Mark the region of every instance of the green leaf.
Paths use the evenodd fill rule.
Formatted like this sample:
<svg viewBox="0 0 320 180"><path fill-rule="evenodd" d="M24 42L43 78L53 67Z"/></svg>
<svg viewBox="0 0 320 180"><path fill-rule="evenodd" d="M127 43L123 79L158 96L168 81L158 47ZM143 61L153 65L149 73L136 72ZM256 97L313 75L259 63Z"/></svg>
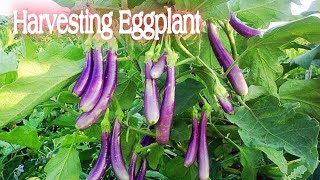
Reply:
<svg viewBox="0 0 320 180"><path fill-rule="evenodd" d="M259 86L251 85L248 90L248 94L245 96L244 97L244 101L249 101L260 97L261 96L266 95L268 94L266 90L263 87Z"/></svg>
<svg viewBox="0 0 320 180"><path fill-rule="evenodd" d="M199 99L199 95L198 95L204 87L204 85L198 81L189 78L189 79L186 80L176 85L176 98L175 111L175 115L177 115L183 113L183 112L197 103Z"/></svg>
<svg viewBox="0 0 320 180"><path fill-rule="evenodd" d="M44 170L47 174L46 180L50 180L67 180L65 179L72 180L78 180L80 175L81 169L80 161L78 152L73 145L68 148L60 148L58 153L52 158L49 161L45 167Z"/></svg>
<svg viewBox="0 0 320 180"><path fill-rule="evenodd" d="M59 58L73 60L80 60L84 58L83 48L79 48L72 44L69 44L64 47L62 47L56 42L52 42L47 46L45 50L38 54L40 62L41 61L45 61L51 59L57 59Z"/></svg>
<svg viewBox="0 0 320 180"><path fill-rule="evenodd" d="M270 148L263 147L259 147L258 149L264 152L270 160L272 160L279 168L282 173L287 174L288 169L288 165L286 160L283 154L283 151L278 151L274 149Z"/></svg>
<svg viewBox="0 0 320 180"><path fill-rule="evenodd" d="M318 163L317 144L317 139L319 131L319 123L305 114L297 113L295 112L296 104L290 104L280 105L279 101L276 97L268 96L261 99L253 105L254 109L249 109L245 107L241 107L237 108L235 114L226 116L228 119L239 126L239 133L246 146L251 147L258 147L271 148L279 151L284 150L289 153L301 158L310 172L314 171Z"/></svg>
<svg viewBox="0 0 320 180"><path fill-rule="evenodd" d="M150 152L147 157L148 163L149 166L153 169L157 169L159 162L164 152L164 148L163 147L158 145L159 146L152 147Z"/></svg>
<svg viewBox="0 0 320 180"><path fill-rule="evenodd" d="M184 1L179 0L175 0L175 8L179 10L188 10L191 12L195 12L198 10L204 20L206 20L210 18L222 20L228 20L230 16L229 17L229 12L227 4L227 0L182 0Z"/></svg>
<svg viewBox="0 0 320 180"><path fill-rule="evenodd" d="M291 63L294 63L299 65L305 69L308 69L310 66L313 59L314 61L314 59L319 52L320 54L320 45L317 46L313 49L310 51L306 53L296 57L291 60Z"/></svg>
<svg viewBox="0 0 320 180"><path fill-rule="evenodd" d="M282 102L299 102L300 106L297 110L297 111L305 113L319 120L320 120L320 94L319 90L320 88L320 84L319 80L291 80L286 82L280 87L279 92L280 98Z"/></svg>
<svg viewBox="0 0 320 180"><path fill-rule="evenodd" d="M118 81L115 93L115 95L120 104L122 109L129 109L134 101L136 97L136 94L137 86L134 81L134 75L131 75L129 78L126 74L122 73L119 73L118 76Z"/></svg>
<svg viewBox="0 0 320 180"><path fill-rule="evenodd" d="M197 177L197 169L193 166L189 168L185 167L184 164L184 160L182 157L178 156L176 156L176 157L170 160L169 158L162 167L161 166L160 172L164 175L170 179L178 179L191 180L195 180Z"/></svg>
<svg viewBox="0 0 320 180"><path fill-rule="evenodd" d="M22 145L20 146L25 146L34 150L38 150L40 148L41 144L40 140L39 139L38 134L36 129L28 126L19 126L10 131L11 132L6 132L0 133L0 140L15 144Z"/></svg>
<svg viewBox="0 0 320 180"><path fill-rule="evenodd" d="M62 91L58 96L58 101L61 103L79 103L79 98L74 95L73 95L71 91Z"/></svg>
<svg viewBox="0 0 320 180"><path fill-rule="evenodd" d="M256 178L258 170L257 168L259 164L259 160L261 157L261 152L253 148L251 148L243 146L243 147L240 148L240 162L243 167L243 170L241 175L243 179L250 180L256 180Z"/></svg>
<svg viewBox="0 0 320 180"><path fill-rule="evenodd" d="M278 77L282 75L283 68L282 67L278 62L278 57L284 54L283 53L283 52L278 49L269 48L265 47L266 48L257 48L253 50L250 51L246 56L246 61L242 61L240 65L242 67L248 67L250 68L250 72L248 74L247 80L248 84L253 85L257 85L261 86L271 94L275 96L277 96L277 86L275 82L275 81Z"/></svg>
<svg viewBox="0 0 320 180"><path fill-rule="evenodd" d="M1 50L0 51L0 75L10 72L16 71L17 69L18 62L17 61L15 54L12 52L11 52L8 54Z"/></svg>
<svg viewBox="0 0 320 180"><path fill-rule="evenodd" d="M4 126L11 122L15 122L22 121L20 120L31 113L33 108L39 104L45 101L57 93L71 82L77 74L81 72L80 64L82 63L60 59L53 59L46 62L26 61L21 61L18 70L18 79L14 82L1 88L0 91L0 114L1 118L0 123L0 127Z"/></svg>
<svg viewBox="0 0 320 180"><path fill-rule="evenodd" d="M242 21L247 22L256 27L264 28L268 27L269 23L271 22L275 22L283 20L288 20L291 16L291 8L290 4L291 0L258 0L260 1L254 0L235 0L237 7L234 6L232 9L237 13L237 17L242 20Z"/></svg>
<svg viewBox="0 0 320 180"><path fill-rule="evenodd" d="M54 125L62 127L75 127L75 119L78 117L74 115L69 113L64 113L66 114L62 114L48 124L53 125Z"/></svg>
<svg viewBox="0 0 320 180"><path fill-rule="evenodd" d="M25 58L26 59L31 60L36 58L37 56L37 47L36 43L31 40L29 36L23 36L22 40L21 41L22 45L23 43L23 55Z"/></svg>
<svg viewBox="0 0 320 180"><path fill-rule="evenodd" d="M275 81L282 73L282 67L279 65L278 60L280 56L284 55L283 52L278 49L281 46L300 37L305 39L312 43L318 42L320 38L320 33L318 29L318 24L320 24L320 18L312 16L305 18L268 30L262 37L254 37L248 40L248 46L246 50L242 53L238 60L240 63L241 68L249 67L250 71L248 75L248 83L251 85L259 85L265 88L271 95L277 96L277 87Z"/></svg>

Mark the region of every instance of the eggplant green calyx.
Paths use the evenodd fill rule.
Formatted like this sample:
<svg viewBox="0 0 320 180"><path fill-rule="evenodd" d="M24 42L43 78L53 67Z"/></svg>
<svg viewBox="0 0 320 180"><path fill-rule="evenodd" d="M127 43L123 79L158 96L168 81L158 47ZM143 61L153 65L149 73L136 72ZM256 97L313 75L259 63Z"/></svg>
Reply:
<svg viewBox="0 0 320 180"><path fill-rule="evenodd" d="M151 61L152 59L153 58L155 53L154 54L155 51L156 41L154 41L151 46L149 50L145 53L145 63L148 63L150 59Z"/></svg>
<svg viewBox="0 0 320 180"><path fill-rule="evenodd" d="M112 52L116 53L118 49L118 43L115 37L111 38L111 39L107 41L108 45L108 47Z"/></svg>
<svg viewBox="0 0 320 180"><path fill-rule="evenodd" d="M110 133L111 131L111 125L109 119L109 108L108 108L105 113L104 119L102 120L101 125L102 132L105 132Z"/></svg>
<svg viewBox="0 0 320 180"><path fill-rule="evenodd" d="M194 106L193 105L192 116L193 118L198 119L198 111L196 107Z"/></svg>

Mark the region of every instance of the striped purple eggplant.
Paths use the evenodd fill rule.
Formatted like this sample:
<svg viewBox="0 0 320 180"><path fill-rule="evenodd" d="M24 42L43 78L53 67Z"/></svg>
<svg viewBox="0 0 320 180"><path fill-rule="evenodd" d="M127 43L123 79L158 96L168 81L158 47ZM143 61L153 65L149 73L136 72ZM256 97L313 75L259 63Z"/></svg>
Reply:
<svg viewBox="0 0 320 180"><path fill-rule="evenodd" d="M248 38L262 34L262 31L253 28L246 25L238 19L232 11L230 11L230 20L229 22L230 24L233 28L235 30L241 35L247 38Z"/></svg>
<svg viewBox="0 0 320 180"><path fill-rule="evenodd" d="M114 124L112 134L111 145L110 149L111 163L113 171L118 180L129 180L129 174L125 166L125 165L122 154L120 136L121 126L117 117L114 122Z"/></svg>
<svg viewBox="0 0 320 180"><path fill-rule="evenodd" d="M234 62L233 58L232 58L228 52L223 46L222 42L220 41L216 26L209 22L208 23L208 34L211 46L215 55L219 62L222 67L223 67L224 71L228 71L227 70ZM227 77L236 93L240 95L246 95L248 92L248 87L244 77L238 65L235 65L232 69L228 74Z"/></svg>
<svg viewBox="0 0 320 180"><path fill-rule="evenodd" d="M232 105L230 100L230 96L224 97L220 96L216 97L218 98L218 101L220 105L224 112L228 114L232 114L234 113L234 109L233 105Z"/></svg>
<svg viewBox="0 0 320 180"><path fill-rule="evenodd" d="M90 83L89 84L80 101L79 107L82 112L88 112L90 111L95 107L99 100L101 95L103 83L104 75L104 71L102 52L101 48L98 48L93 50L93 66Z"/></svg>
<svg viewBox="0 0 320 180"><path fill-rule="evenodd" d="M151 78L156 79L158 79L163 73L165 68L166 62L167 54L165 51L159 59L157 63L153 65L152 70L151 68L150 74Z"/></svg>
<svg viewBox="0 0 320 180"><path fill-rule="evenodd" d="M150 59L145 65L145 80L144 99L144 111L147 121L150 125L156 124L158 122L159 118L159 109L158 96L158 92L155 80L151 78L150 73L150 71L152 67L152 62Z"/></svg>
<svg viewBox="0 0 320 180"><path fill-rule="evenodd" d="M184 164L184 166L189 167L193 164L196 159L198 150L199 138L199 127L198 122L196 118L193 118L192 123L192 133L189 142L187 150L185 157Z"/></svg>
<svg viewBox="0 0 320 180"><path fill-rule="evenodd" d="M136 179L135 175L135 171L137 159L138 155L137 154L133 152L132 157L131 155L131 159L128 170L129 175L129 179L131 180L135 180Z"/></svg>
<svg viewBox="0 0 320 180"><path fill-rule="evenodd" d="M136 178L136 180L144 180L145 178L146 173L147 169L147 162L146 158L143 158L142 161L138 174Z"/></svg>
<svg viewBox="0 0 320 180"><path fill-rule="evenodd" d="M109 133L107 132L102 132L101 139L101 144L100 153L97 161L95 165L91 171L90 172L86 179L89 180L101 180L104 175L105 171L110 164L110 157L109 153L110 149L109 144Z"/></svg>
<svg viewBox="0 0 320 180"><path fill-rule="evenodd" d="M208 116L206 111L204 110L202 113L200 121L199 132L199 136L198 163L198 167L199 179L202 180L207 180L209 177L209 157L208 153L207 136L207 120Z"/></svg>
<svg viewBox="0 0 320 180"><path fill-rule="evenodd" d="M167 74L165 87L162 104L161 105L160 113L160 117L156 130L156 139L157 143L163 145L168 143L170 135L170 129L172 121L174 111L175 101L175 93L176 79L175 66L168 66L167 69Z"/></svg>
<svg viewBox="0 0 320 180"><path fill-rule="evenodd" d="M109 50L107 52L107 68L106 68L104 84L103 91L101 95L100 99L96 106L95 105L94 109L89 112L84 113L79 116L76 122L76 127L81 130L85 129L89 127L99 119L103 114L108 107L110 103L116 88L117 80L117 56L116 52L111 52L113 51Z"/></svg>
<svg viewBox="0 0 320 180"><path fill-rule="evenodd" d="M92 72L92 50L90 50L90 51L86 53L86 58L85 65L81 74L74 87L72 91L74 95L78 97L82 96L82 95L85 91L89 83L91 74Z"/></svg>

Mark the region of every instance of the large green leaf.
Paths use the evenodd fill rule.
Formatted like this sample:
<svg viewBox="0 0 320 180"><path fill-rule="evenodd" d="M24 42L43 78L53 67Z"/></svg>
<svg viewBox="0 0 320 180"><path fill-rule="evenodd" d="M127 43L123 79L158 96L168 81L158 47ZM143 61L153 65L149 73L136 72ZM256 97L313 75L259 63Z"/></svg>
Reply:
<svg viewBox="0 0 320 180"><path fill-rule="evenodd" d="M318 30L320 22L320 18L316 17L307 17L270 30L265 33L262 37L257 37L251 38L248 42L248 46L246 50L239 56L240 66L243 68L249 67L250 71L248 75L248 83L251 85L259 85L265 88L270 94L275 95L277 94L277 87L274 81L282 74L282 67L279 65L278 60L280 56L284 55L278 48L283 45L299 37L304 38L310 42L314 43L320 40L320 31Z"/></svg>
<svg viewBox="0 0 320 180"><path fill-rule="evenodd" d="M228 119L239 126L239 133L246 146L260 148L258 147L270 148L279 151L283 150L291 154L301 158L310 172L313 172L317 166L318 162L317 143L317 139L319 131L319 123L305 114L297 113L295 112L296 104L290 104L280 105L279 101L276 97L268 96L261 99L253 105L253 109L249 109L245 107L240 107L236 109L235 115L229 115ZM266 154L270 154L267 151Z"/></svg>
<svg viewBox="0 0 320 180"><path fill-rule="evenodd" d="M12 52L11 52L8 54L1 50L0 51L0 75L10 72L16 71L17 69L18 62L17 61L15 54Z"/></svg>
<svg viewBox="0 0 320 180"><path fill-rule="evenodd" d="M65 179L72 180L78 180L80 175L81 169L80 161L78 152L73 145L68 148L60 148L58 153L57 154L57 155L50 159L46 166L45 166L44 170L47 174L46 180L50 180L67 180Z"/></svg>
<svg viewBox="0 0 320 180"><path fill-rule="evenodd" d="M18 79L14 82L8 85L4 86L0 89L0 127L4 126L11 122L16 122L20 121L31 112L34 107L43 102L57 93L64 87L69 84L74 78L81 70L81 62L77 62L60 59L52 59L45 62L40 63L35 61L21 61L19 65L18 72Z"/></svg>
<svg viewBox="0 0 320 180"><path fill-rule="evenodd" d="M259 165L259 158L260 160L262 155L261 152L253 148L251 148L243 146L243 147L240 148L240 162L243 167L243 170L241 175L243 179L250 180L256 180L257 176L258 169L257 168Z"/></svg>
<svg viewBox="0 0 320 180"><path fill-rule="evenodd" d="M176 85L176 96L175 113L176 115L180 114L197 103L199 99L199 95L198 95L203 88L204 90L204 85L198 81L197 81L193 79L188 79Z"/></svg>
<svg viewBox="0 0 320 180"><path fill-rule="evenodd" d="M281 101L286 102L300 102L300 107L296 110L298 111L309 114L310 116L320 120L320 91L319 93L320 85L320 81L318 80L291 80L286 82L280 87L279 92L281 100Z"/></svg>
<svg viewBox="0 0 320 180"><path fill-rule="evenodd" d="M136 94L137 86L134 81L134 75L133 75L129 77L125 74L123 73L119 73L118 76L118 81L115 93L115 95L117 98L117 99L121 105L121 108L126 109L130 108L136 97Z"/></svg>
<svg viewBox="0 0 320 180"><path fill-rule="evenodd" d="M279 49L267 48L257 48L252 50L248 53L246 57L247 57L246 60L241 62L241 67L249 67L250 71L247 78L250 85L258 85L263 87L270 93L276 96L277 92L277 87L275 81L282 73L283 69L278 62L278 57L284 54Z"/></svg>
<svg viewBox="0 0 320 180"><path fill-rule="evenodd" d="M260 1L254 0L235 0L234 4L233 5L233 10L235 10L238 18L255 26L256 27L260 27L264 28L268 27L269 23L271 22L275 22L283 20L287 20L291 15L290 4L291 0L258 0Z"/></svg>
<svg viewBox="0 0 320 180"><path fill-rule="evenodd" d="M315 48L308 52L299 56L295 57L291 60L291 63L294 63L299 65L305 69L308 69L310 66L312 62L318 53L320 53L320 45L316 46Z"/></svg>
<svg viewBox="0 0 320 180"><path fill-rule="evenodd" d="M41 144L40 139L39 141L37 130L29 126L19 126L10 131L11 132L6 132L0 133L0 140L15 144L23 146L25 146L32 149L37 150L40 148Z"/></svg>

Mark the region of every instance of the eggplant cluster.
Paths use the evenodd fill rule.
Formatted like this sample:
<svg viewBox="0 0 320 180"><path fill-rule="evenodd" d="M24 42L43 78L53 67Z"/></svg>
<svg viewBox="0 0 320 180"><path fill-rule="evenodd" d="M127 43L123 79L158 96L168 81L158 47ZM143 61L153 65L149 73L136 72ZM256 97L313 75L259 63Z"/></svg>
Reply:
<svg viewBox="0 0 320 180"><path fill-rule="evenodd" d="M208 115L209 113L205 110L201 113L200 123L199 125L198 121L196 117L193 118L192 123L192 133L189 142L184 162L184 166L189 167L193 165L196 159L198 160L198 171L199 179L204 180L208 179L209 177L209 167L210 169L209 162L208 148L207 141L207 123Z"/></svg>
<svg viewBox="0 0 320 180"><path fill-rule="evenodd" d="M168 143L170 135L170 129L172 121L174 111L175 101L175 95L176 77L175 66L169 65L167 61L167 56L168 56L167 52L164 52L157 62L153 65L152 59L147 60L145 64L145 78L144 101L144 109L145 115L147 122L151 125L157 124L156 129L156 139L157 143L163 145ZM166 83L164 88L164 92L160 110L159 108L158 95L158 91L156 83L156 79L160 77L164 71L166 66Z"/></svg>
<svg viewBox="0 0 320 180"><path fill-rule="evenodd" d="M112 132L110 137L110 131L103 131L101 135L101 144L100 153L94 167L91 170L88 176L87 175L87 180L98 180L102 179L104 175L107 168L111 165L114 173L117 179L122 180L142 180L145 178L147 167L147 162L146 157L142 159L141 165L137 177L135 174L136 163L138 155L133 152L130 164L128 170L126 168L122 153L120 137L121 127L118 117L116 117L114 121ZM143 146L149 145L150 142L152 142L151 137L145 135L141 142Z"/></svg>
<svg viewBox="0 0 320 180"><path fill-rule="evenodd" d="M116 88L118 71L117 64L117 53L110 49L107 50L106 67L104 67L104 62L101 48L91 49L86 56L86 64L83 70L79 79L73 89L73 93L77 96L81 98L79 106L80 110L83 112L78 118L76 122L76 127L81 130L85 129L89 127L99 119L104 113L109 106Z"/></svg>

